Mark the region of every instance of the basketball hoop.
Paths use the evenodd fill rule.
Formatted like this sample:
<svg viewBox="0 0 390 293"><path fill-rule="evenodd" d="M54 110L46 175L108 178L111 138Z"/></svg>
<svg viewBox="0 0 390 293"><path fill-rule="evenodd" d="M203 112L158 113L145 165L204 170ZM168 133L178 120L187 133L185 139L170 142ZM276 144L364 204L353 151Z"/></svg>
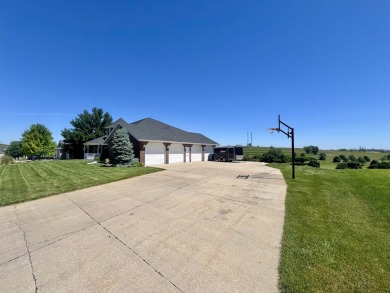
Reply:
<svg viewBox="0 0 390 293"><path fill-rule="evenodd" d="M268 128L267 131L271 134L273 134L274 131L278 131L279 133L280 129L278 128Z"/></svg>

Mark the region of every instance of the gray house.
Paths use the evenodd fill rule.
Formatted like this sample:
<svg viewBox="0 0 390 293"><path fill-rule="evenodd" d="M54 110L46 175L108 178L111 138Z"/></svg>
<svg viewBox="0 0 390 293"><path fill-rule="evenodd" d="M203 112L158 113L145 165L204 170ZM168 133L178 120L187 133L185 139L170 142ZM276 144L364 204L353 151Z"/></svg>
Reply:
<svg viewBox="0 0 390 293"><path fill-rule="evenodd" d="M97 156L100 156L104 148L109 148L110 142L115 132L119 128L127 129L131 143L132 141L135 156L141 162L146 165L167 164L171 163L186 162L203 161L207 160L208 156L213 153L214 148L218 143L199 133L188 132L156 120L151 118L147 118L130 123L128 123L121 118L116 121L107 128L107 135L84 143L84 159L93 159Z"/></svg>

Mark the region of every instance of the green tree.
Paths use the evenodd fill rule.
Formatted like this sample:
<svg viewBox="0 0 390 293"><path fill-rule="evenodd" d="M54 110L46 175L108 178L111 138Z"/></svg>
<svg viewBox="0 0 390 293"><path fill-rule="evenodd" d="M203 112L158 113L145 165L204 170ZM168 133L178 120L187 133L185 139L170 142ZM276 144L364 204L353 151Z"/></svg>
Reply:
<svg viewBox="0 0 390 293"><path fill-rule="evenodd" d="M104 136L107 127L112 123L112 119L111 115L107 112L103 113L103 109L94 107L90 114L86 109L82 114L78 114L78 116L69 123L74 127L70 129L65 128L65 129L61 131L61 134L64 138L64 150L69 153L71 158L79 158L79 159L83 158L84 148L83 144L88 141L97 138Z"/></svg>
<svg viewBox="0 0 390 293"><path fill-rule="evenodd" d="M19 158L24 156L25 154L23 147L22 141L12 141L5 151L5 154L15 159L19 159Z"/></svg>
<svg viewBox="0 0 390 293"><path fill-rule="evenodd" d="M306 154L312 154L317 155L319 151L319 150L318 146L309 145L311 146L307 146L303 147L304 150Z"/></svg>
<svg viewBox="0 0 390 293"><path fill-rule="evenodd" d="M116 165L130 165L131 162L134 158L133 146L130 141L128 133L124 128L119 128L121 129L116 130L113 136L113 138L111 142L111 151L115 166Z"/></svg>
<svg viewBox="0 0 390 293"><path fill-rule="evenodd" d="M36 156L40 157L53 156L56 145L53 139L51 131L45 126L41 124L32 124L29 129L25 131L22 135L22 142L23 148L25 155L30 156Z"/></svg>
<svg viewBox="0 0 390 293"><path fill-rule="evenodd" d="M319 156L319 160L326 160L326 154L324 153L320 153Z"/></svg>

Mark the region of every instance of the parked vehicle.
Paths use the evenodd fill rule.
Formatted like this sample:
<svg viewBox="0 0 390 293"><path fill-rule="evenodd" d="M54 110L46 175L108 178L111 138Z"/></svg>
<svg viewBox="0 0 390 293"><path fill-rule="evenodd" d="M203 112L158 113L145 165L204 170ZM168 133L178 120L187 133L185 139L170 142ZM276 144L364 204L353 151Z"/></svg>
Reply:
<svg viewBox="0 0 390 293"><path fill-rule="evenodd" d="M217 161L223 161L225 162L230 161L234 161L243 160L244 157L243 152L243 147L239 146L226 146L222 147L218 147L214 148L214 160Z"/></svg>

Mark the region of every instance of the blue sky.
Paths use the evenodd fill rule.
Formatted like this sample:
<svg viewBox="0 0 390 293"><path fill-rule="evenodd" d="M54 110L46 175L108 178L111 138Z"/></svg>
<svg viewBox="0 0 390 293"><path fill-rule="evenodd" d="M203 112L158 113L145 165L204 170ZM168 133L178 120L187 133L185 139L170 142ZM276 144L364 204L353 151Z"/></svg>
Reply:
<svg viewBox="0 0 390 293"><path fill-rule="evenodd" d="M188 131L199 132L222 144L246 144L248 132L253 134L253 144L263 146L290 146L290 141L282 134L268 134L267 127L276 127L277 115L281 114L282 120L295 128L297 146L316 145L324 149L371 147L390 149L389 127L390 123L390 1L277 1L181 1L28 1L0 0L0 144L20 139L22 132L35 123L43 123L52 131L55 141L61 139L61 132L77 114L96 106L102 108L116 119L121 117L130 122L147 117L151 117Z"/></svg>

